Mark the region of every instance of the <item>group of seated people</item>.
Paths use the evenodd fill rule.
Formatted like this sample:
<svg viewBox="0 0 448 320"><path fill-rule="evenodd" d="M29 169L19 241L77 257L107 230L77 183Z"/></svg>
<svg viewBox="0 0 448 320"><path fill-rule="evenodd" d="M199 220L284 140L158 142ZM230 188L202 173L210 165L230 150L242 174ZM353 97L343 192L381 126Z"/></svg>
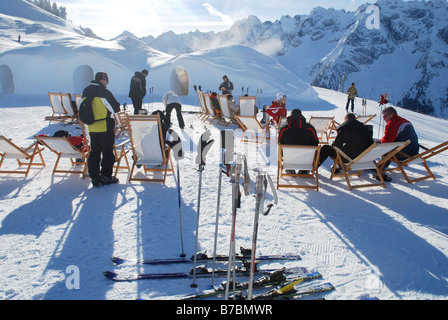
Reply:
<svg viewBox="0 0 448 320"><path fill-rule="evenodd" d="M337 135L332 145L323 145L321 149L319 161L319 166L329 157L335 160L336 155L335 146L352 159L354 159L358 156L375 142L372 136L374 132L368 126L358 121L353 113L348 113L345 117L344 122L337 129ZM413 156L419 153L419 144L417 135L411 123L407 120L399 116L393 107L386 107L382 112L382 117L386 123L384 135L381 140L375 141L381 143L397 142L410 140L412 142L401 151L408 156ZM307 123L305 118L299 109L294 109L287 118L287 123L280 129L278 139L278 144L291 145L306 145L317 146L319 142L315 128L311 124ZM384 181L392 181L389 176L383 174ZM403 160L404 155L398 154L397 159ZM375 173L373 178L380 179ZM341 168L336 168L336 173Z"/></svg>

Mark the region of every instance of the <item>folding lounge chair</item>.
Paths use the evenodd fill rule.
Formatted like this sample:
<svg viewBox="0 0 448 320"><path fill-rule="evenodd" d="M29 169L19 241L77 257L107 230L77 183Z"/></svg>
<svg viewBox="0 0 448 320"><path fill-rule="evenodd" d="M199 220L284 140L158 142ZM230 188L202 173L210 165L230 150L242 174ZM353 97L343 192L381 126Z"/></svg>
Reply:
<svg viewBox="0 0 448 320"><path fill-rule="evenodd" d="M334 139L331 134L335 129L331 126L333 126L334 117L315 117L311 116L309 120L309 124L313 125L318 135L319 140L321 144L328 144L330 140L330 139Z"/></svg>
<svg viewBox="0 0 448 320"><path fill-rule="evenodd" d="M208 118L212 118L209 123L211 124L214 120L218 120L218 124L222 123L222 117L221 115L216 113L212 107L212 103L211 98L209 94L204 94L203 96L205 103L206 108L211 112L209 116L208 116L206 120L203 119L203 121L208 121Z"/></svg>
<svg viewBox="0 0 448 320"><path fill-rule="evenodd" d="M239 99L239 115L242 116L250 116L255 117L256 115L257 104L256 100L256 96L240 96Z"/></svg>
<svg viewBox="0 0 448 320"><path fill-rule="evenodd" d="M159 182L165 183L168 172L174 173L171 157L171 150L165 144L159 115L154 116L128 116L130 137L133 156L133 162L129 178L129 182L136 181ZM136 177L139 173L134 176L135 166L142 165L146 177ZM162 178L157 177L157 173L162 173ZM152 177L147 176L148 173L153 173Z"/></svg>
<svg viewBox="0 0 448 320"><path fill-rule="evenodd" d="M64 106L62 102L62 98L61 93L48 92L50 102L53 112L52 116L46 117L46 120L54 121L61 121L63 122L69 118L68 113Z"/></svg>
<svg viewBox="0 0 448 320"><path fill-rule="evenodd" d="M227 126L233 121L237 122L236 121L231 115L231 111L228 103L227 96L228 95L218 95L218 100L220 104L221 110L223 117L218 123L218 124L222 124L226 126ZM227 118L227 122L226 120Z"/></svg>
<svg viewBox="0 0 448 320"><path fill-rule="evenodd" d="M202 121L206 121L208 118L212 116L212 114L211 110L209 110L205 102L205 96L206 94L201 91L197 91L199 103L200 105L201 111L198 115L198 116Z"/></svg>
<svg viewBox="0 0 448 320"><path fill-rule="evenodd" d="M126 112L124 111L120 111L114 114L115 122L115 134L117 138L123 133L128 132L129 132L129 126Z"/></svg>
<svg viewBox="0 0 448 320"><path fill-rule="evenodd" d="M72 123L76 122L78 118L77 114L77 110L74 109L72 103L72 97L70 93L61 93L61 98L62 104L64 108L67 112L67 120L71 119L71 123Z"/></svg>
<svg viewBox="0 0 448 320"><path fill-rule="evenodd" d="M318 190L318 163L321 147L322 146L309 146L287 145L280 145L278 147L278 161L277 184L277 189L282 188L301 188ZM291 184L281 183L282 177L289 177L298 178L293 180L298 180L301 178L315 178L315 184ZM283 172L286 170L291 170L298 171L298 173L293 173ZM307 171L310 173L300 173L300 171Z"/></svg>
<svg viewBox="0 0 448 320"><path fill-rule="evenodd" d="M128 139L118 144L119 145L114 144L114 150L115 162L114 166L115 168L115 172L114 177L116 177L119 170L123 169L128 171L130 170L130 166L129 162L127 158L127 154L130 150L131 149L126 149L126 145L130 142L130 139ZM90 134L88 129L88 125L87 125L80 121L79 123L81 127L83 135L87 143L89 148L90 148ZM122 164L123 159L124 160L124 164Z"/></svg>
<svg viewBox="0 0 448 320"><path fill-rule="evenodd" d="M39 143L35 142L26 148L22 148L13 143L11 140L3 136L0 136L0 169L3 164L5 159L14 159L18 161L19 167L26 166L26 170L0 170L0 173L17 174L23 174L27 176L32 166L46 166L43 158L41 152L44 148L39 147ZM41 162L34 162L36 155L39 155Z"/></svg>
<svg viewBox="0 0 448 320"><path fill-rule="evenodd" d="M330 179L334 177L344 177L346 181L349 190L366 187L381 186L385 189L386 185L382 176L384 166L395 154L399 152L411 142L409 140L405 142L381 143L374 143L356 158L352 159L337 147L333 147L336 151L337 155L332 171ZM370 170L375 169L380 179L379 183L374 182L370 183L360 184L353 185L350 181L350 177L355 175L359 178L364 170ZM342 172L341 174L335 174L335 171L338 164Z"/></svg>
<svg viewBox="0 0 448 320"><path fill-rule="evenodd" d="M248 142L252 142L263 143L267 140L270 140L270 127L268 121L263 127L255 116L235 116L235 117L243 131L243 133L241 141Z"/></svg>
<svg viewBox="0 0 448 320"><path fill-rule="evenodd" d="M83 177L87 176L87 161L90 151L89 147L84 148L84 150L80 151L72 144L68 138L64 137L46 137L36 136L37 141L44 145L57 155L57 158L52 174L61 173L78 174L82 174ZM61 158L68 158L71 163L71 169L59 169L59 166Z"/></svg>
<svg viewBox="0 0 448 320"><path fill-rule="evenodd" d="M436 179L429 167L427 161L430 157L434 156L444 151L448 150L448 140L430 149L420 146L424 151L412 157L400 152L394 155L391 159L393 163L398 167L394 168L389 168L383 171L386 172L396 170L400 170L408 183L412 183L431 178ZM427 174L425 174L416 178L412 179L409 176L406 172L405 168L409 168L413 164L421 164L425 169ZM399 160L397 156L399 154L408 157L404 160Z"/></svg>

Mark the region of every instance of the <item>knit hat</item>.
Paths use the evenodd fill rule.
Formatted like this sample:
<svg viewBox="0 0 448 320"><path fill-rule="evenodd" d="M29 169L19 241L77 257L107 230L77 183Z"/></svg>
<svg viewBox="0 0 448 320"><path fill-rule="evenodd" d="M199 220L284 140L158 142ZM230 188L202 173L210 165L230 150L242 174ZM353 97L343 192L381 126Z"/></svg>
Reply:
<svg viewBox="0 0 448 320"><path fill-rule="evenodd" d="M296 119L297 119L301 118L302 114L300 109L295 109L291 111L291 118Z"/></svg>
<svg viewBox="0 0 448 320"><path fill-rule="evenodd" d="M98 72L95 76L95 80L98 81L105 80L109 83L108 76L105 72Z"/></svg>
<svg viewBox="0 0 448 320"><path fill-rule="evenodd" d="M146 77L149 73L148 70L145 69L141 71L141 73L146 75Z"/></svg>
<svg viewBox="0 0 448 320"><path fill-rule="evenodd" d="M284 93L280 92L279 91L276 95L276 98L279 100L286 99L287 97Z"/></svg>

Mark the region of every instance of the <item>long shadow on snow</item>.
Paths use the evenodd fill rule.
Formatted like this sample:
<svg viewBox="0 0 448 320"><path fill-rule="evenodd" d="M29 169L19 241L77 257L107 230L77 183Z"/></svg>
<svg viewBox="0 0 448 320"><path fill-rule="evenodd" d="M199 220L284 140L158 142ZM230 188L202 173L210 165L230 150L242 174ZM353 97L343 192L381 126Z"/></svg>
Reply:
<svg viewBox="0 0 448 320"><path fill-rule="evenodd" d="M445 255L393 217L394 214L406 217L419 215L420 224L431 224L430 220L444 221L448 219L445 209L425 204L420 200L409 194L399 191L389 184L388 189L369 189L350 191L344 191L343 197L344 201L338 196L327 196L321 192L317 193L310 192L306 203L337 237L350 248L366 266L372 265L378 268L384 285L400 297L400 292L410 290L425 293L444 296L448 295L448 287L445 282L440 280L448 278L448 260ZM423 212L403 212L401 204L406 204L404 208L411 208L414 203L416 208L427 207ZM333 194L340 194L341 190L337 190L330 184L322 182L321 187ZM391 214L382 210L381 205L391 209ZM339 233L347 238L349 242L342 238ZM423 217L426 212L431 214L427 217Z"/></svg>

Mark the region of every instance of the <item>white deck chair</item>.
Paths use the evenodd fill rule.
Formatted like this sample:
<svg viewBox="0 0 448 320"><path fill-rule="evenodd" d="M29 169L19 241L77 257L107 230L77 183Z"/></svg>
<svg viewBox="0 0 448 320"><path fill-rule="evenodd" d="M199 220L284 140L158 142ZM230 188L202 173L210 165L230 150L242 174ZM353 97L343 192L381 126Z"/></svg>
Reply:
<svg viewBox="0 0 448 320"><path fill-rule="evenodd" d="M174 173L171 157L171 150L165 144L159 115L153 116L128 116L130 137L133 154L133 162L128 182L137 181L160 182L165 183L168 172ZM145 175L144 177L140 177L134 176L135 167L142 165ZM152 173L153 177L148 177L147 173ZM157 177L157 173L161 173L163 177Z"/></svg>
<svg viewBox="0 0 448 320"><path fill-rule="evenodd" d="M382 176L384 165L397 153L410 143L409 140L405 142L381 143L374 143L356 158L352 159L337 147L333 147L336 151L337 155L332 171L330 179L334 177L344 177L346 181L349 190L366 187L378 186L387 187ZM354 185L350 182L350 177L354 175L359 178L364 170L370 170L375 169L380 179L379 183L374 182ZM342 173L340 174L335 174L335 170L338 165L340 166Z"/></svg>
<svg viewBox="0 0 448 320"><path fill-rule="evenodd" d="M26 148L22 148L13 143L11 140L3 136L0 136L0 169L3 164L5 159L13 159L17 161L19 167L26 166L26 170L0 170L0 173L17 174L23 174L27 176L32 166L40 166L44 167L45 163L43 158L41 152L44 148L39 147L39 143L35 142ZM41 162L34 162L36 155L39 155Z"/></svg>
<svg viewBox="0 0 448 320"><path fill-rule="evenodd" d="M239 116L235 115L235 117L243 131L243 133L241 141L248 142L252 142L263 143L267 140L270 140L270 126L268 121L263 127L255 116Z"/></svg>
<svg viewBox="0 0 448 320"><path fill-rule="evenodd" d="M57 159L52 173L53 175L57 173L80 174L84 177L88 176L87 175L87 160L90 152L90 148L86 148L82 151L78 150L70 141L67 137L46 137L36 136L37 141L44 145L57 155ZM71 165L71 169L59 169L60 162L61 158L69 158ZM78 161L79 158L82 161Z"/></svg>
<svg viewBox="0 0 448 320"><path fill-rule="evenodd" d="M67 110L63 106L61 93L48 92L50 102L53 112L52 116L46 117L46 120L54 121L63 121L67 120L68 116L68 114Z"/></svg>
<svg viewBox="0 0 448 320"><path fill-rule="evenodd" d="M211 124L214 120L218 120L218 124L222 122L222 117L220 117L220 115L215 113L212 107L212 103L211 98L209 94L203 94L203 96L205 103L206 108L210 113L206 119L203 121L208 121L208 118L212 118L209 123Z"/></svg>
<svg viewBox="0 0 448 320"><path fill-rule="evenodd" d="M288 145L284 145L278 144L278 161L277 184L277 189L282 188L301 188L318 190L318 164L321 146L310 146ZM302 183L290 184L282 183L281 180L283 177L304 178L315 178L315 183L311 184ZM297 170L297 173L293 173L283 172L287 170ZM302 173L299 171L307 171L310 173ZM298 178L293 180L299 180Z"/></svg>
<svg viewBox="0 0 448 320"><path fill-rule="evenodd" d="M222 124L226 126L228 126L232 121L232 120L236 122L236 121L231 115L231 111L228 103L227 96L228 95L218 95L218 101L219 101L223 117L218 123L218 124Z"/></svg>
<svg viewBox="0 0 448 320"><path fill-rule="evenodd" d="M211 110L209 110L205 102L205 93L201 92L203 91L198 90L197 92L198 96L198 100L200 105L201 111L198 115L198 116L202 121L206 121L212 114Z"/></svg>
<svg viewBox="0 0 448 320"><path fill-rule="evenodd" d="M115 164L114 163L115 172L114 177L116 177L118 172L118 170L125 170L129 171L130 170L130 166L129 162L127 158L127 154L130 150L131 149L126 149L126 145L130 142L130 139L128 139L118 144L119 145L114 144L114 148ZM90 148L90 133L88 129L88 125L84 124L83 122L79 121L84 138L87 143L89 148ZM123 159L124 160L124 164L122 164Z"/></svg>
<svg viewBox="0 0 448 320"><path fill-rule="evenodd" d="M319 139L319 143L324 144L328 144L332 138L335 139L331 135L331 134L333 130L332 125L333 125L334 117L317 117L311 116L309 120L309 124L313 125L316 130Z"/></svg>
<svg viewBox="0 0 448 320"><path fill-rule="evenodd" d="M61 98L62 104L64 108L67 112L67 120L71 119L71 121L72 123L77 121L77 113L73 108L72 101L72 97L70 93L61 93Z"/></svg>
<svg viewBox="0 0 448 320"><path fill-rule="evenodd" d="M257 105L256 96L240 96L239 99L239 115L242 116L250 116L255 117L256 115L256 111Z"/></svg>

